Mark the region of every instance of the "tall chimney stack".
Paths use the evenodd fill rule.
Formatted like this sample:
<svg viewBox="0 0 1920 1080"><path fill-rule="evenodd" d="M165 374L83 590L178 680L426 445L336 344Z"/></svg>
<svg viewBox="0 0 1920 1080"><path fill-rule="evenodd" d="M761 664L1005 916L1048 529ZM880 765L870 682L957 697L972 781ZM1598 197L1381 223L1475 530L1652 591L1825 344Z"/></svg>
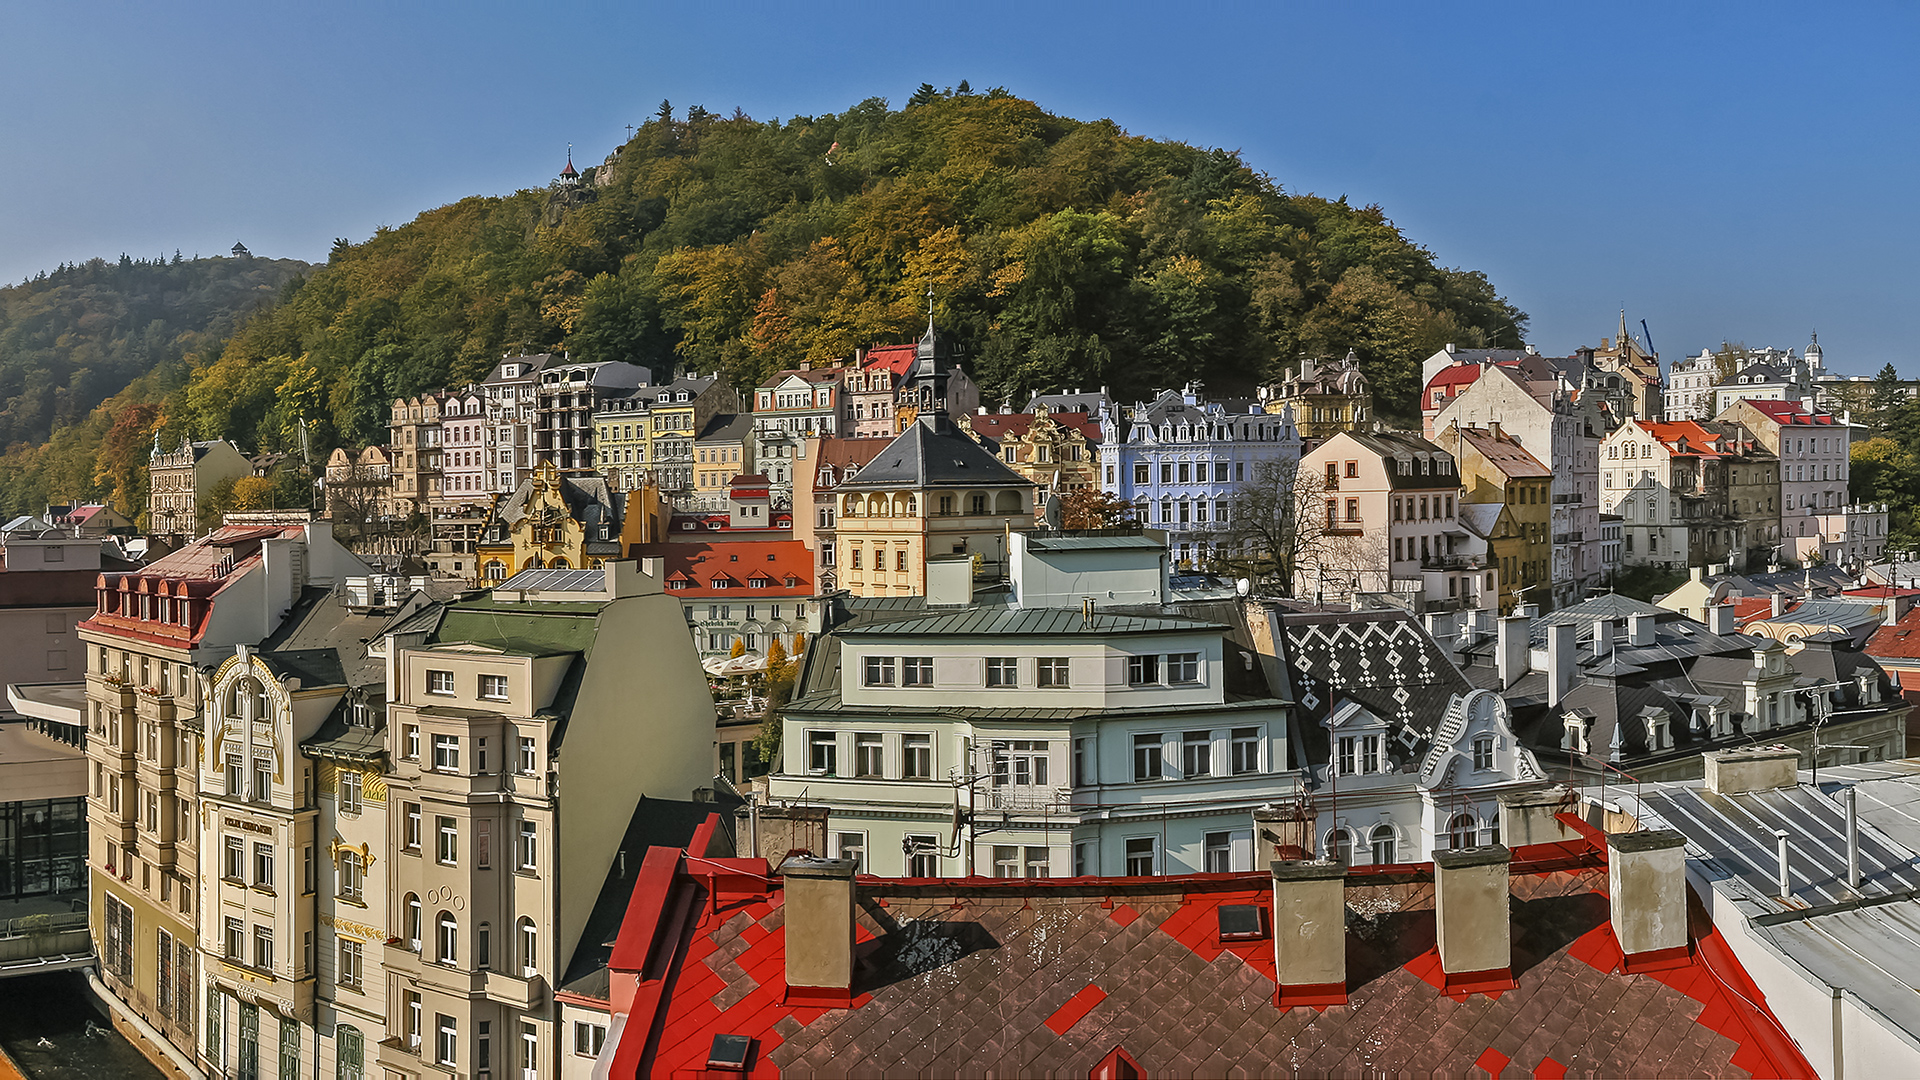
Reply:
<svg viewBox="0 0 1920 1080"><path fill-rule="evenodd" d="M1347 1003L1344 883L1347 871L1342 863L1282 859L1271 863L1273 896L1272 925L1277 982L1275 1005L1283 1010L1299 1006L1343 1005Z"/></svg>
<svg viewBox="0 0 1920 1080"><path fill-rule="evenodd" d="M1499 619L1497 634L1496 662L1497 674L1503 690L1510 688L1529 671L1530 655L1530 620L1523 616L1512 616Z"/></svg>
<svg viewBox="0 0 1920 1080"><path fill-rule="evenodd" d="M1457 994L1511 989L1515 985L1511 972L1509 850L1502 845L1434 852L1436 924L1444 993Z"/></svg>
<svg viewBox="0 0 1920 1080"><path fill-rule="evenodd" d="M783 882L786 940L785 957L786 1003L823 1008L850 1008L852 996L855 909L854 877L857 866L856 860L793 856L779 867Z"/></svg>
<svg viewBox="0 0 1920 1080"><path fill-rule="evenodd" d="M1610 909L1613 931L1624 955L1624 970L1633 975L1687 964L1690 946L1684 852L1686 838L1674 830L1646 830L1607 834Z"/></svg>
<svg viewBox="0 0 1920 1080"><path fill-rule="evenodd" d="M1556 623L1547 627L1548 706L1557 706L1570 690L1576 664L1576 626L1570 623Z"/></svg>
<svg viewBox="0 0 1920 1080"><path fill-rule="evenodd" d="M1731 601L1726 601L1716 604L1709 604L1707 610L1707 621L1710 632L1719 635L1732 635L1735 631L1735 609Z"/></svg>

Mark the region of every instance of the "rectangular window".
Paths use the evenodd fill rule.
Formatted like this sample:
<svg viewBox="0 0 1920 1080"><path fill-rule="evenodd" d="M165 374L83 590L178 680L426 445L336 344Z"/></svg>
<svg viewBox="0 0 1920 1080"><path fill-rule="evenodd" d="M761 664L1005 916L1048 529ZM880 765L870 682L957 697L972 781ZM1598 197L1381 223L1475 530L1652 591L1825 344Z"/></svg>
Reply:
<svg viewBox="0 0 1920 1080"><path fill-rule="evenodd" d="M402 757L408 760L418 760L420 756L420 729L418 725L408 724L403 727Z"/></svg>
<svg viewBox="0 0 1920 1080"><path fill-rule="evenodd" d="M1071 782L1076 786L1086 786L1096 783L1095 769L1094 765L1095 741L1092 737L1079 737L1073 741Z"/></svg>
<svg viewBox="0 0 1920 1080"><path fill-rule="evenodd" d="M884 763L883 740L880 734L863 732L855 734L855 776L860 777L881 777L884 773Z"/></svg>
<svg viewBox="0 0 1920 1080"><path fill-rule="evenodd" d="M477 868L484 869L490 868L490 858L491 820L486 818L475 819L474 861Z"/></svg>
<svg viewBox="0 0 1920 1080"><path fill-rule="evenodd" d="M1136 486L1147 486L1150 482L1150 465L1146 462L1135 462L1133 469L1133 481Z"/></svg>
<svg viewBox="0 0 1920 1080"><path fill-rule="evenodd" d="M837 858L852 860L855 864L855 873L865 873L864 859L865 834L861 832L838 832L833 834L833 847Z"/></svg>
<svg viewBox="0 0 1920 1080"><path fill-rule="evenodd" d="M531 872L537 868L537 826L536 822L522 821L519 826L518 861L518 869Z"/></svg>
<svg viewBox="0 0 1920 1080"><path fill-rule="evenodd" d="M1153 654L1130 656L1128 662L1129 684L1135 686L1159 683L1159 656Z"/></svg>
<svg viewBox="0 0 1920 1080"><path fill-rule="evenodd" d="M437 818L437 861L447 866L457 864L458 858L458 831L456 819L450 817L442 816Z"/></svg>
<svg viewBox="0 0 1920 1080"><path fill-rule="evenodd" d="M340 813L355 814L361 812L362 775L358 770L348 769L339 769L338 774L339 788L338 807Z"/></svg>
<svg viewBox="0 0 1920 1080"><path fill-rule="evenodd" d="M341 986L357 989L362 986L363 966L363 943L342 939L339 943L338 982Z"/></svg>
<svg viewBox="0 0 1920 1080"><path fill-rule="evenodd" d="M1212 740L1210 731L1188 731L1182 735L1182 775L1188 778L1204 777L1212 775Z"/></svg>
<svg viewBox="0 0 1920 1080"><path fill-rule="evenodd" d="M606 1038L607 1028L603 1025L574 1021L574 1054L591 1057L599 1054Z"/></svg>
<svg viewBox="0 0 1920 1080"><path fill-rule="evenodd" d="M1356 746L1356 739L1350 735L1339 739L1337 743L1337 770L1340 775L1351 775L1355 773L1357 765Z"/></svg>
<svg viewBox="0 0 1920 1080"><path fill-rule="evenodd" d="M228 916L224 918L225 958L240 964L245 964L245 932L243 923L240 918Z"/></svg>
<svg viewBox="0 0 1920 1080"><path fill-rule="evenodd" d="M906 857L906 876L916 878L939 877L939 837L927 834L909 834L904 837Z"/></svg>
<svg viewBox="0 0 1920 1080"><path fill-rule="evenodd" d="M268 926L254 926L254 967L263 970L270 970L273 966L274 951L273 946L273 929Z"/></svg>
<svg viewBox="0 0 1920 1080"><path fill-rule="evenodd" d="M1151 837L1128 838L1125 842L1126 864L1126 875L1131 876L1154 876L1157 872L1157 840Z"/></svg>
<svg viewBox="0 0 1920 1080"><path fill-rule="evenodd" d="M254 882L256 886L271 888L274 882L274 872L275 850L272 844L257 842L254 846Z"/></svg>
<svg viewBox="0 0 1920 1080"><path fill-rule="evenodd" d="M1232 771L1236 775L1260 772L1260 745L1259 728L1234 728L1231 735Z"/></svg>
<svg viewBox="0 0 1920 1080"><path fill-rule="evenodd" d="M437 733L432 736L433 752L433 767L435 771L446 772L458 772L460 763L459 736Z"/></svg>
<svg viewBox="0 0 1920 1080"><path fill-rule="evenodd" d="M454 676L451 671L439 670L428 670L427 675L427 693L441 695L452 695L454 691Z"/></svg>
<svg viewBox="0 0 1920 1080"><path fill-rule="evenodd" d="M1166 656L1166 680L1169 684L1194 683L1199 681L1199 653L1173 653Z"/></svg>
<svg viewBox="0 0 1920 1080"><path fill-rule="evenodd" d="M837 737L833 731L814 730L809 732L809 769L811 773L831 776L836 774Z"/></svg>
<svg viewBox="0 0 1920 1080"><path fill-rule="evenodd" d="M1225 873L1233 871L1232 858L1232 832L1206 832L1204 839L1204 873Z"/></svg>
<svg viewBox="0 0 1920 1080"><path fill-rule="evenodd" d="M264 757L254 759L253 770L253 786L250 796L253 801L268 801L271 796L273 767L272 759Z"/></svg>
<svg viewBox="0 0 1920 1080"><path fill-rule="evenodd" d="M902 685L930 687L933 683L933 662L931 657L903 657L901 661Z"/></svg>
<svg viewBox="0 0 1920 1080"><path fill-rule="evenodd" d="M894 658L881 656L867 656L864 661L864 686L891 686L895 684L895 667Z"/></svg>
<svg viewBox="0 0 1920 1080"><path fill-rule="evenodd" d="M1362 738L1361 743L1360 766L1362 772L1370 774L1381 772L1381 737L1377 735L1367 735Z"/></svg>
<svg viewBox="0 0 1920 1080"><path fill-rule="evenodd" d="M991 687L1017 687L1018 679L1017 659L1009 657L991 657L986 659L986 686Z"/></svg>
<svg viewBox="0 0 1920 1080"><path fill-rule="evenodd" d="M507 676L496 674L481 674L479 678L479 697L486 700L504 701L508 698Z"/></svg>
<svg viewBox="0 0 1920 1080"><path fill-rule="evenodd" d="M228 880L243 883L245 879L244 862L245 858L244 841L239 837L229 836L224 839L225 859L223 865L223 877Z"/></svg>
<svg viewBox="0 0 1920 1080"><path fill-rule="evenodd" d="M417 852L421 845L422 809L419 803L404 803L404 824L403 841L405 848Z"/></svg>
<svg viewBox="0 0 1920 1080"><path fill-rule="evenodd" d="M1163 740L1159 733L1147 734L1137 734L1132 737L1135 780L1139 782L1155 781L1163 778Z"/></svg>
<svg viewBox="0 0 1920 1080"><path fill-rule="evenodd" d="M451 1066L456 1065L457 1045L457 1022L455 1018L442 1014L437 1014L436 1060L440 1065Z"/></svg>
<svg viewBox="0 0 1920 1080"><path fill-rule="evenodd" d="M904 736L904 754L903 771L905 779L930 779L932 774L932 740L929 734L909 734Z"/></svg>
<svg viewBox="0 0 1920 1080"><path fill-rule="evenodd" d="M1049 657L1037 659L1037 685L1043 688L1067 688L1069 684L1068 657Z"/></svg>

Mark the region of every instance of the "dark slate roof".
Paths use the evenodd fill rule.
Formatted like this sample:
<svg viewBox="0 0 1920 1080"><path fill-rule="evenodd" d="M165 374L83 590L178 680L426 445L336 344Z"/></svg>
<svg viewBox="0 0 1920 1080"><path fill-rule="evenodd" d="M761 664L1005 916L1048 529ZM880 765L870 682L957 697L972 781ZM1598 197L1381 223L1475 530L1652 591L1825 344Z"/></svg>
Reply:
<svg viewBox="0 0 1920 1080"><path fill-rule="evenodd" d="M734 414L717 414L712 417L696 438L696 442L715 441L733 442L745 439L754 430L755 418L752 413L743 412Z"/></svg>
<svg viewBox="0 0 1920 1080"><path fill-rule="evenodd" d="M1475 689L1438 644L1408 613L1401 611L1326 613L1294 613L1270 606L1280 677L1288 683L1274 691L1295 702L1301 758L1323 761L1329 737L1324 724L1343 701L1356 702L1400 732L1398 755L1407 759L1422 751L1456 695L1464 695Z"/></svg>
<svg viewBox="0 0 1920 1080"><path fill-rule="evenodd" d="M851 479L844 480L839 487L853 490L910 488L922 490L937 486L960 487L1033 487L1032 482L1014 472L973 439L953 425L944 414L934 412L915 421Z"/></svg>
<svg viewBox="0 0 1920 1080"><path fill-rule="evenodd" d="M1445 472L1429 466L1429 471L1423 472L1416 466L1405 473L1400 472L1396 464L1387 465L1384 471L1390 485L1395 490L1416 490L1458 488L1462 486L1462 480L1453 455L1437 444L1414 433L1382 430L1373 432L1353 431L1345 434L1373 454L1396 463L1402 459L1418 460L1420 455L1426 455L1429 461L1443 461L1448 464Z"/></svg>
<svg viewBox="0 0 1920 1080"><path fill-rule="evenodd" d="M394 617L385 612L359 612L347 608L345 596L322 587L310 586L303 589L292 610L259 646L260 656L278 671L300 677L304 687L345 685L360 686L385 682L384 661L368 653L368 642L383 632Z"/></svg>
<svg viewBox="0 0 1920 1080"><path fill-rule="evenodd" d="M595 476L585 477L563 474L559 479L562 497L572 517L588 527L605 522L613 533L619 530L621 504L603 477ZM534 481L531 477L521 483L514 493L501 503L494 513L494 518L509 525L519 522L527 514L527 506L533 495Z"/></svg>
<svg viewBox="0 0 1920 1080"><path fill-rule="evenodd" d="M1185 619L1095 613L1089 621L1079 610L1054 608L1011 608L991 604L856 627L841 631L848 636L892 635L907 636L1005 636L1010 635L1071 636L1193 631L1225 629L1217 624Z"/></svg>

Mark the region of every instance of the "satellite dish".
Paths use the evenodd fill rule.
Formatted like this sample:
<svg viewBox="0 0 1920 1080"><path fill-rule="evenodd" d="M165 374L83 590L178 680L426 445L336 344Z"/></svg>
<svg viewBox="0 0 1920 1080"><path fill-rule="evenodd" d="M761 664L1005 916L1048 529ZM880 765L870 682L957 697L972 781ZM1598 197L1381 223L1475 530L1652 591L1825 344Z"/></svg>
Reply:
<svg viewBox="0 0 1920 1080"><path fill-rule="evenodd" d="M1061 501L1056 494L1050 493L1046 496L1043 508L1043 519L1049 528L1056 530L1061 528L1063 517L1063 510Z"/></svg>
<svg viewBox="0 0 1920 1080"><path fill-rule="evenodd" d="M1249 595L1251 587L1251 580L1245 577L1236 579L1235 584L1235 588L1238 595L1242 597Z"/></svg>

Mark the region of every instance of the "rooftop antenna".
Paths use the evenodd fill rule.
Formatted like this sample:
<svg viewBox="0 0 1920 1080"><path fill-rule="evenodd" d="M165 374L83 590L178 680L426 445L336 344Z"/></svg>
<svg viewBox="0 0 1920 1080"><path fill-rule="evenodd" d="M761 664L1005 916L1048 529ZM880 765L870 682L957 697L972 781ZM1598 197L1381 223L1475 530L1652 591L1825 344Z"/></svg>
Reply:
<svg viewBox="0 0 1920 1080"><path fill-rule="evenodd" d="M930 333L934 328L934 286L930 272L927 291L928 305L927 303L928 317L928 327Z"/></svg>

